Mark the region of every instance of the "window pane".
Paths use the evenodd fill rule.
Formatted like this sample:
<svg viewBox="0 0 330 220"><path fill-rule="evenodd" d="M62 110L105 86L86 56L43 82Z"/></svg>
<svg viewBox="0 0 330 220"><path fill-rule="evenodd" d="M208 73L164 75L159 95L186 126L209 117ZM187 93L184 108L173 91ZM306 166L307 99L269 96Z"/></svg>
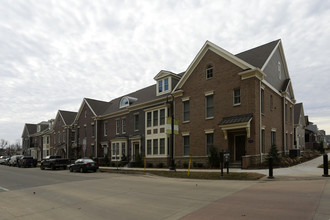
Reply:
<svg viewBox="0 0 330 220"><path fill-rule="evenodd" d="M211 96L206 96L206 116L207 118L212 117L214 116L213 107L213 95L209 95Z"/></svg>
<svg viewBox="0 0 330 220"><path fill-rule="evenodd" d="M240 89L235 89L234 92L234 104L240 104L241 100L240 102Z"/></svg>
<svg viewBox="0 0 330 220"><path fill-rule="evenodd" d="M126 131L126 119L122 119L122 133L125 133Z"/></svg>
<svg viewBox="0 0 330 220"><path fill-rule="evenodd" d="M164 125L165 123L165 109L161 109L160 112L160 125Z"/></svg>
<svg viewBox="0 0 330 220"><path fill-rule="evenodd" d="M151 127L151 112L148 112L147 115L147 127Z"/></svg>
<svg viewBox="0 0 330 220"><path fill-rule="evenodd" d="M120 124L119 120L116 120L116 134L119 134L120 132L120 125L119 122Z"/></svg>
<svg viewBox="0 0 330 220"><path fill-rule="evenodd" d="M183 139L184 143L184 156L189 156L190 154L190 143L189 136L185 136L183 137L184 141Z"/></svg>
<svg viewBox="0 0 330 220"><path fill-rule="evenodd" d="M262 150L261 148L263 154L264 152L265 154L265 130L262 130L261 138Z"/></svg>
<svg viewBox="0 0 330 220"><path fill-rule="evenodd" d="M160 140L160 154L165 154L165 140L166 139L162 138Z"/></svg>
<svg viewBox="0 0 330 220"><path fill-rule="evenodd" d="M161 80L158 82L159 92L162 92L163 90L163 81Z"/></svg>
<svg viewBox="0 0 330 220"><path fill-rule="evenodd" d="M164 80L164 91L168 91L169 86L168 85L168 78L167 78L165 79Z"/></svg>
<svg viewBox="0 0 330 220"><path fill-rule="evenodd" d="M137 114L138 115L134 115L134 130L139 130L139 115Z"/></svg>
<svg viewBox="0 0 330 220"><path fill-rule="evenodd" d="M158 126L158 110L157 110L153 112L153 126Z"/></svg>
<svg viewBox="0 0 330 220"><path fill-rule="evenodd" d="M126 155L126 143L124 142L122 142L122 155Z"/></svg>
<svg viewBox="0 0 330 220"><path fill-rule="evenodd" d="M154 139L153 142L153 155L158 155L158 139Z"/></svg>
<svg viewBox="0 0 330 220"><path fill-rule="evenodd" d="M190 119L190 105L189 101L184 101L183 104L183 121L189 121Z"/></svg>
<svg viewBox="0 0 330 220"><path fill-rule="evenodd" d="M207 149L207 154L210 155L210 150L213 146L213 133L209 134L206 134L206 143L207 147L206 145Z"/></svg>
<svg viewBox="0 0 330 220"><path fill-rule="evenodd" d="M211 65L207 67L209 68L206 69L206 78L212 78L213 76L213 68Z"/></svg>
<svg viewBox="0 0 330 220"><path fill-rule="evenodd" d="M151 155L151 140L147 140L147 155Z"/></svg>

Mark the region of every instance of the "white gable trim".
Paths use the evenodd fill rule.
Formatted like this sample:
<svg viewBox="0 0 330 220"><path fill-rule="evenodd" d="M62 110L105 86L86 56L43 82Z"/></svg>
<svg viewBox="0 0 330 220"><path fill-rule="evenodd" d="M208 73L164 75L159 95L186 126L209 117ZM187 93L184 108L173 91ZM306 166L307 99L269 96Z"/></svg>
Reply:
<svg viewBox="0 0 330 220"><path fill-rule="evenodd" d="M168 77L169 76L179 79L180 79L180 77L173 73L169 71L163 70L161 70L154 78L154 80L157 80Z"/></svg>
<svg viewBox="0 0 330 220"><path fill-rule="evenodd" d="M225 50L209 41L206 41L205 43L187 69L185 73L174 89L173 91L178 90L176 89L181 88L186 81L190 76L193 71L199 63L204 56L208 50L210 50L241 68L244 69L251 69L256 68Z"/></svg>
<svg viewBox="0 0 330 220"><path fill-rule="evenodd" d="M73 123L73 124L76 123L76 122L80 116L83 108L84 106L84 104L86 104L92 112L94 115L95 116L97 116L89 104L85 98L84 98L77 114Z"/></svg>
<svg viewBox="0 0 330 220"><path fill-rule="evenodd" d="M281 42L281 41L280 39L277 45L276 45L271 53L264 64L261 69L261 71L264 71L265 68L268 64L271 58L272 58L278 47Z"/></svg>

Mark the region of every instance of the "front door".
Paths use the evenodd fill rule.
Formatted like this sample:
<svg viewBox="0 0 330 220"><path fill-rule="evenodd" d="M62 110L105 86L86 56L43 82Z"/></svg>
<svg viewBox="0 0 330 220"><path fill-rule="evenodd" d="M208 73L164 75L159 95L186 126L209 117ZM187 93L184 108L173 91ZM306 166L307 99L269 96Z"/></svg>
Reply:
<svg viewBox="0 0 330 220"><path fill-rule="evenodd" d="M245 156L245 135L241 135L239 136L235 136L235 159L236 161L240 161L242 160L242 156Z"/></svg>
<svg viewBox="0 0 330 220"><path fill-rule="evenodd" d="M139 142L133 142L132 145L133 145L132 148L132 152L131 150L132 154L131 154L132 156L131 161L136 161L136 158L137 156L140 152L140 146Z"/></svg>

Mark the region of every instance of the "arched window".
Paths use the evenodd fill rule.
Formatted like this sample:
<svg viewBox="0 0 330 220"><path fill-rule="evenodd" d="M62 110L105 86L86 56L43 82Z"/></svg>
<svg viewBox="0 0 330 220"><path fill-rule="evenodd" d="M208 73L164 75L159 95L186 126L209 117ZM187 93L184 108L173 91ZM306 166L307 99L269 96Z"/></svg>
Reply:
<svg viewBox="0 0 330 220"><path fill-rule="evenodd" d="M213 77L213 66L211 65L209 65L206 70L206 78L208 79Z"/></svg>
<svg viewBox="0 0 330 220"><path fill-rule="evenodd" d="M121 100L120 104L120 108L122 108L128 106L129 106L129 99L127 97L123 97Z"/></svg>

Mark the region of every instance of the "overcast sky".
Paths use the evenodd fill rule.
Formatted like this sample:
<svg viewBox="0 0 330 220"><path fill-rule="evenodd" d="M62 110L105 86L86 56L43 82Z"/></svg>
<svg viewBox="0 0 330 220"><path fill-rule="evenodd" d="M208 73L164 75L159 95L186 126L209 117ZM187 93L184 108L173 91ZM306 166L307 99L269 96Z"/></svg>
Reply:
<svg viewBox="0 0 330 220"><path fill-rule="evenodd" d="M322 129L330 133L330 1L319 0L283 1L227 1L201 1L195 0L151 1L63 0L52 1L0 0L0 139L6 139L12 143L20 139L25 123L38 123L55 117L58 110L78 111L84 97L107 101L155 83L153 77L161 70L167 70L178 73L186 70L207 39L233 54L279 39L282 41L295 95L297 102L303 102L305 114Z"/></svg>

